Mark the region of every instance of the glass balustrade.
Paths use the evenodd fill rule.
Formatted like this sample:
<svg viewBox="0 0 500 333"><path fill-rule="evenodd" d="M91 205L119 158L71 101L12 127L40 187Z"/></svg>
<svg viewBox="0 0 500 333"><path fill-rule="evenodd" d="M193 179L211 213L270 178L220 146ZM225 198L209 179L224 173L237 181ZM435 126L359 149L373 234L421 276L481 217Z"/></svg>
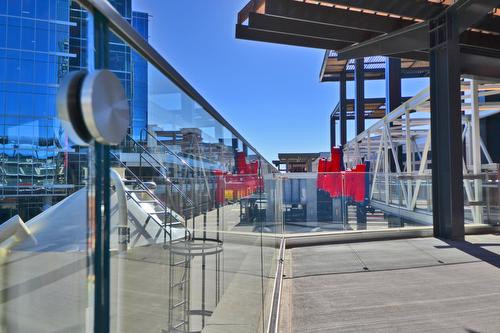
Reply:
<svg viewBox="0 0 500 333"><path fill-rule="evenodd" d="M144 40L148 37L146 13L133 12L130 1L102 1L36 0L0 2L0 41L0 128L0 332L265 332L270 322L282 237L310 236L363 231L397 230L432 226L432 178L430 174L391 174L355 171L281 174L267 161ZM91 73L103 57L108 68L120 79L128 100L131 114L128 135L120 144L104 150L93 142L87 147L72 143L56 116L56 92L61 81L69 71L85 70ZM500 199L498 170L475 176L464 175L465 219L467 224L499 225ZM103 24L110 45L95 47L103 32L94 31L94 25ZM110 184L101 183L109 173ZM109 240L109 251L101 245Z"/></svg>

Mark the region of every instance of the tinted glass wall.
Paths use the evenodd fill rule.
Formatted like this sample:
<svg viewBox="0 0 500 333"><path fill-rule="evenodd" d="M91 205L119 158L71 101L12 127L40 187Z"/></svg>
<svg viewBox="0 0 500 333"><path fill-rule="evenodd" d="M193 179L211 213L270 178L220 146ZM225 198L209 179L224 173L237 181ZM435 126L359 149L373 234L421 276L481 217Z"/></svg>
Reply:
<svg viewBox="0 0 500 333"><path fill-rule="evenodd" d="M6 199L0 200L0 218L4 220L15 214L20 214L22 218L29 219L83 186L87 167L87 149L70 145L56 117L55 96L58 85L68 71L87 70L93 58L89 57L88 14L78 3L68 0L8 0L0 3L0 192ZM109 54L110 69L120 78L131 106L131 132L136 133L147 126L147 67L145 61L133 54L129 46L110 33ZM131 2L126 0L116 0L110 2L129 23L133 23L146 39L148 32L148 15L144 13L132 13Z"/></svg>
<svg viewBox="0 0 500 333"><path fill-rule="evenodd" d="M66 194L66 183L67 141L55 117L55 96L59 82L69 69L69 60L74 57L69 48L70 29L72 24L69 20L69 5L69 0L20 1L16 0L5 0L0 2L0 185L1 194L14 199L2 201L1 207L4 217L9 214L9 210L18 211L25 217L36 215L42 207L51 205L53 199ZM32 196L31 200L26 200L27 196Z"/></svg>
<svg viewBox="0 0 500 333"><path fill-rule="evenodd" d="M132 83L133 87L132 92L132 98L131 131L136 139L138 138L142 129L147 128L148 120L147 104L148 104L147 94L148 76L147 62L134 51L132 49ZM137 30L144 39L148 40L148 25L149 17L148 13L136 12L135 10L132 14L132 26Z"/></svg>

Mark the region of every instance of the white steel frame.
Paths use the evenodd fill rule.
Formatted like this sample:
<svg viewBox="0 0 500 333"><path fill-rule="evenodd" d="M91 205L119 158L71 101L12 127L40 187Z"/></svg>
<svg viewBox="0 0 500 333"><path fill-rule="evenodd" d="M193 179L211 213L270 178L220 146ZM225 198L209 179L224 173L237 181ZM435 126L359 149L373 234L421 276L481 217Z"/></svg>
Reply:
<svg viewBox="0 0 500 333"><path fill-rule="evenodd" d="M365 161L375 161L371 166L372 177L371 182L370 200L373 200L378 178L384 177L385 191L385 197L383 203L390 204L389 191L390 179L395 177L401 189L403 204L398 208L410 211L416 211L417 201L424 180L431 178L431 159L429 154L431 147L430 118L430 87L424 89L363 132L358 135L344 146L344 162L347 169ZM467 79L462 79L461 87L462 91L462 109L463 129L462 142L457 144L465 145L463 164L464 174L468 176L464 180L465 192L474 223L482 223L483 218L482 195L482 172L489 170L496 170L497 166L493 162L480 135L480 119L487 117L500 112L500 102L487 102L481 101L481 97L500 94L500 84ZM406 158L401 165L398 161L397 146L403 146L403 150L406 154ZM396 172L390 172L390 155L392 157ZM482 155L488 163L482 164ZM414 158L416 153L419 157L418 161Z"/></svg>

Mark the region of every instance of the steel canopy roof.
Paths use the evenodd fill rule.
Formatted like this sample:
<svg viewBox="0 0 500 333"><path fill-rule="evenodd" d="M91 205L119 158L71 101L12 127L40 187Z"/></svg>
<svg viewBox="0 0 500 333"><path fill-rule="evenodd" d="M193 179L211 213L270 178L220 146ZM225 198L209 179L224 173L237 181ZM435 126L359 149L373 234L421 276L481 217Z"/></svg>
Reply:
<svg viewBox="0 0 500 333"><path fill-rule="evenodd" d="M342 65L348 65L346 59L365 58L373 56L389 56L403 59L402 75L410 77L424 75L423 71L413 69L427 67L429 40L429 24L427 20L444 12L451 4L451 0L377 0L323 0L319 1L305 0L251 0L238 15L236 38L330 50L337 52L336 58L332 53L326 52L321 75L322 80L336 80L336 75L342 71ZM497 13L500 1L490 0L460 0L452 6L457 9L460 35L460 51L462 73L480 76L500 77L500 18ZM379 72L378 76L368 74L368 78L381 78L382 67L371 72ZM350 68L345 68L347 76ZM405 73L405 68L413 68Z"/></svg>

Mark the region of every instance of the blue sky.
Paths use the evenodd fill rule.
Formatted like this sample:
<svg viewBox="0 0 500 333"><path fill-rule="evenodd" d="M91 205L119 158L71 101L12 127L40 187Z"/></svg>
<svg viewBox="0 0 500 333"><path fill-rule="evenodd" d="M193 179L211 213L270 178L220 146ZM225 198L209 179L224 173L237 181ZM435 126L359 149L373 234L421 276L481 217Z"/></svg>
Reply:
<svg viewBox="0 0 500 333"><path fill-rule="evenodd" d="M134 9L150 13L150 43L268 160L276 159L278 152L313 152L329 150L329 114L338 101L338 85L334 83L319 83L319 73L324 54L321 50L241 40L235 39L235 26L237 13L249 0L133 0ZM426 85L425 79L403 83L403 94L413 95ZM366 96L371 97L384 95L384 82L368 82L366 86ZM353 135L352 124L348 124L348 138ZM352 85L348 85L348 97L352 96Z"/></svg>

